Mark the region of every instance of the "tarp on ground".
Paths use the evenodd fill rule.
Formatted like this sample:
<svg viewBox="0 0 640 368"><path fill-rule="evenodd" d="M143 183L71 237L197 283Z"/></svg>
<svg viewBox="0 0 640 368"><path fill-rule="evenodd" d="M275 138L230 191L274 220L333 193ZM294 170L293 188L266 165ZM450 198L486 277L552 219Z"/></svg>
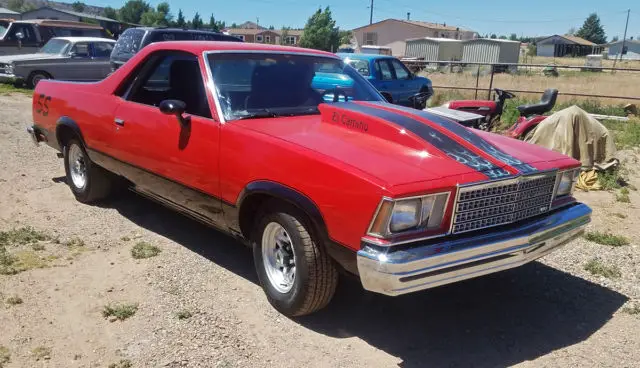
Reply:
<svg viewBox="0 0 640 368"><path fill-rule="evenodd" d="M576 105L559 111L542 121L535 129L525 137L525 141L562 153L581 161L583 169L605 169L618 163L615 157L616 149L613 137L606 127Z"/></svg>

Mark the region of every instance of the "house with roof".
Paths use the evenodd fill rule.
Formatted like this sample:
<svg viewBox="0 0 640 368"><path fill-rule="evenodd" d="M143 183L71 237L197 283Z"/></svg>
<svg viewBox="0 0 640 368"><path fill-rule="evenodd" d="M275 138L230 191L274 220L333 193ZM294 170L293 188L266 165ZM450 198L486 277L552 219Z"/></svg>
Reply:
<svg viewBox="0 0 640 368"><path fill-rule="evenodd" d="M112 34L117 32L124 23L103 16L87 13L78 12L70 10L55 8L48 6L43 6L43 7L22 13L22 19L43 19L60 20L82 22L97 23L106 30L110 31Z"/></svg>
<svg viewBox="0 0 640 368"><path fill-rule="evenodd" d="M12 10L0 7L0 19L20 19L21 16L20 13L16 12Z"/></svg>
<svg viewBox="0 0 640 368"><path fill-rule="evenodd" d="M572 57L579 57L591 54L599 54L603 52L604 47L582 38L570 35L553 35L538 40L536 43L537 51L537 56L556 57L563 57L567 56Z"/></svg>
<svg viewBox="0 0 640 368"><path fill-rule="evenodd" d="M301 30L287 29L280 30L268 29L256 25L256 28L248 28L244 27L223 29L223 32L237 37L246 42L272 44L280 44L296 46L299 44L303 31ZM242 25L245 25L252 22L247 22Z"/></svg>
<svg viewBox="0 0 640 368"><path fill-rule="evenodd" d="M608 56L611 58L615 58L627 60L640 60L640 40L634 40L632 36L631 38L624 41L620 40L607 44L608 52Z"/></svg>
<svg viewBox="0 0 640 368"><path fill-rule="evenodd" d="M444 24L408 20L394 19L387 19L351 30L356 41L356 47L364 45L373 45L390 47L393 55L398 56L404 55L406 47L406 40L411 39L428 37L433 38L446 38L460 40L469 40L477 37L477 33L460 27Z"/></svg>

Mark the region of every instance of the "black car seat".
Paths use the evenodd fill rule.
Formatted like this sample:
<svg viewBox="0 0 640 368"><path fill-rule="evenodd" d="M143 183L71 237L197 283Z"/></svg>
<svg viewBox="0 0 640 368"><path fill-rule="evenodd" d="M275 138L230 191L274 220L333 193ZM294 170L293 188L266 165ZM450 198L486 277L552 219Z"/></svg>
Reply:
<svg viewBox="0 0 640 368"><path fill-rule="evenodd" d="M547 89L543 94L540 102L533 104L522 105L517 107L518 111L519 111L521 116L541 115L553 109L554 105L555 105L558 93L558 89Z"/></svg>
<svg viewBox="0 0 640 368"><path fill-rule="evenodd" d="M186 112L202 117L211 118L211 113L208 106L204 85L197 60L176 60L171 63L169 80L170 84L170 92L171 98L183 101L186 105Z"/></svg>

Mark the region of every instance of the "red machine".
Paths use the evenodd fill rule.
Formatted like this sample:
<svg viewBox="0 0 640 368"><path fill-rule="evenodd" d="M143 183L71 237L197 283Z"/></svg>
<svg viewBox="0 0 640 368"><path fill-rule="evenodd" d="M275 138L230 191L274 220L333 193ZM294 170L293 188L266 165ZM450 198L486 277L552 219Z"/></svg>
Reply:
<svg viewBox="0 0 640 368"><path fill-rule="evenodd" d="M252 247L257 275L271 305L289 317L313 313L328 304L336 290L339 270L358 276L366 290L393 296L421 290L519 266L547 254L580 234L590 219L591 210L571 196L581 163L562 154L497 135L468 128L425 111L389 104L359 73L333 54L306 49L245 43L199 42L159 42L148 46L103 81L92 83L68 83L46 80L38 83L33 98L34 125L28 129L33 139L62 151L68 186L79 202L90 203L108 198L114 185L127 185L134 191L232 235ZM314 89L311 82L321 66L341 79L352 79L352 89L342 91L347 102L324 103L327 91Z"/></svg>
<svg viewBox="0 0 640 368"><path fill-rule="evenodd" d="M487 131L491 131L495 124L500 118L504 108L505 100L516 97L512 92L495 88L496 99L492 101L488 100L460 100L448 102L445 106L450 109L474 113L485 117L484 122L477 128ZM539 103L518 106L520 116L515 124L507 131L507 135L516 138L524 137L529 131L547 117L542 115L553 109L559 92L555 89L546 89Z"/></svg>

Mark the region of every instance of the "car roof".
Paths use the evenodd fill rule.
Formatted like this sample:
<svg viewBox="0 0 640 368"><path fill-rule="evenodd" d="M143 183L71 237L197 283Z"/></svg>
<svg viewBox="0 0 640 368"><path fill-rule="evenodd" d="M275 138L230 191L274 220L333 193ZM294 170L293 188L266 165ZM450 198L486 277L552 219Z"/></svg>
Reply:
<svg viewBox="0 0 640 368"><path fill-rule="evenodd" d="M147 53L162 50L186 51L196 54L200 54L207 51L218 52L263 52L284 53L313 55L337 58L336 54L313 49L308 49L297 47L264 44L236 42L216 41L166 41L162 42L153 43L143 49Z"/></svg>
<svg viewBox="0 0 640 368"><path fill-rule="evenodd" d="M116 41L112 39L97 37L55 37L52 39L58 39L67 41L72 42L104 42L115 43Z"/></svg>
<svg viewBox="0 0 640 368"><path fill-rule="evenodd" d="M199 33L214 34L218 34L223 35L223 33L204 29L200 30L179 28L161 27L136 27L134 28L128 28L130 29L134 29L146 31L151 32L164 32L187 33Z"/></svg>
<svg viewBox="0 0 640 368"><path fill-rule="evenodd" d="M339 53L337 54L340 58L344 59L348 57L348 58L352 58L362 60L369 60L367 61L378 59L395 59L395 57L388 55L373 54L351 53Z"/></svg>

